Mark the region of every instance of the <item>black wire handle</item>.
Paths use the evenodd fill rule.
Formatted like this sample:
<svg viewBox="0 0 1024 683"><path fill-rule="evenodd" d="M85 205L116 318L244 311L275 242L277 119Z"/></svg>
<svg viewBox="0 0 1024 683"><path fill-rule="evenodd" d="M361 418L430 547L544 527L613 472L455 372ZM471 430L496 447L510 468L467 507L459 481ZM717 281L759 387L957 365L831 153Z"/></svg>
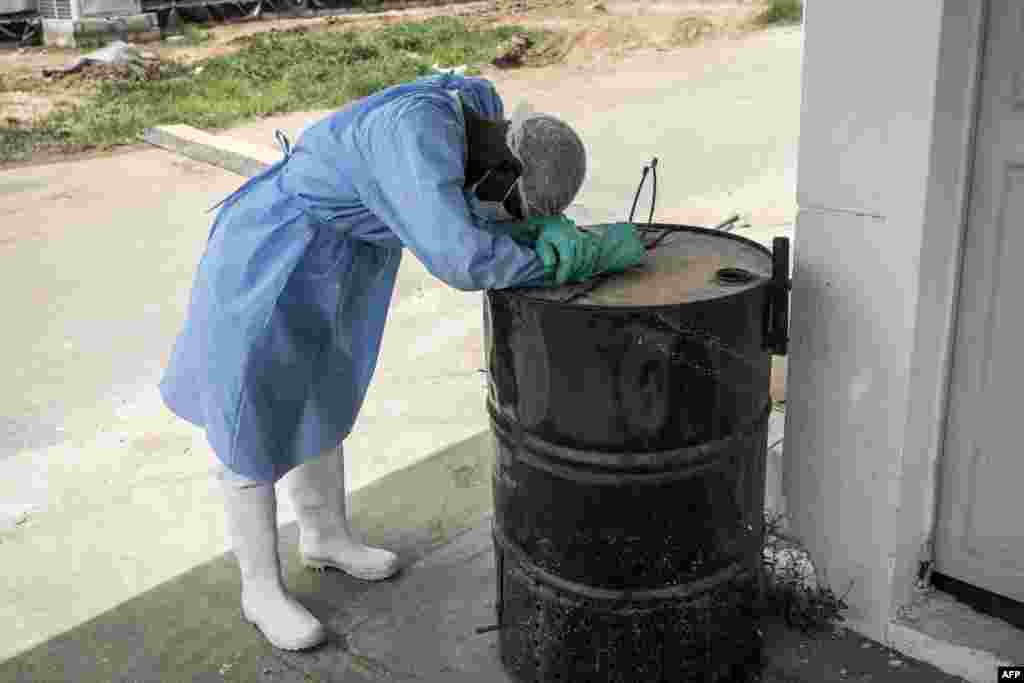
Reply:
<svg viewBox="0 0 1024 683"><path fill-rule="evenodd" d="M649 166L644 166L641 180L635 194L629 216L627 222L632 224L640 194L645 184L648 173L652 173L653 179L653 189L648 224L649 225L653 222L653 218L657 196L657 168L658 160L655 156Z"/></svg>
<svg viewBox="0 0 1024 683"><path fill-rule="evenodd" d="M641 228L643 230L648 230L652 229L653 223L653 218L656 206L657 198L657 174L658 158L654 157L649 166L644 166L641 180L635 194L627 223L632 224L634 217L637 204L644 185L646 181L648 173L652 174L652 194L649 215L647 225ZM645 249L649 251L657 246L672 230L665 230L654 240L644 245Z"/></svg>
<svg viewBox="0 0 1024 683"><path fill-rule="evenodd" d="M653 217L655 209L657 197L657 189L658 185L657 176L658 157L653 157L650 168L652 175L652 196L648 224L649 228L653 222Z"/></svg>
<svg viewBox="0 0 1024 683"><path fill-rule="evenodd" d="M632 224L637 203L641 192L646 180L647 175L650 167L644 166L640 183L635 194L627 222Z"/></svg>

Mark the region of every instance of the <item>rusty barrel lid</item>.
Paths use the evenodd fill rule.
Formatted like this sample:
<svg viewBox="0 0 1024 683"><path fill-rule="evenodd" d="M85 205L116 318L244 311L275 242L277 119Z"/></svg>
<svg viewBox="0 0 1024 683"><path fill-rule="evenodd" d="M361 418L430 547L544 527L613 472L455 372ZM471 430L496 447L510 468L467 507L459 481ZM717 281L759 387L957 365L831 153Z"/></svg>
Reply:
<svg viewBox="0 0 1024 683"><path fill-rule="evenodd" d="M654 224L649 228L644 224L641 236L647 242L652 242L666 230L671 230L655 248L648 250L642 263L629 271L582 283L553 288L526 288L514 290L517 294L529 299L580 306L638 308L673 306L729 296L766 284L772 278L772 256L769 250L753 241L723 232L684 225ZM604 225L582 226L585 231L599 234L609 226Z"/></svg>

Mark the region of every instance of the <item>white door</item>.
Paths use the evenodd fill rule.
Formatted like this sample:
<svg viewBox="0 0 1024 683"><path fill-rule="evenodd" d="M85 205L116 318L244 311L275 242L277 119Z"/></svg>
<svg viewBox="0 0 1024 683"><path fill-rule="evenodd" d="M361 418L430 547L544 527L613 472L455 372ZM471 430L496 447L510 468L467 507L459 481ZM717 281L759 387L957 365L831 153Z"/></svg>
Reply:
<svg viewBox="0 0 1024 683"><path fill-rule="evenodd" d="M969 220L966 233L948 421L941 473L935 564L937 571L970 584L1024 602L1024 3L1019 0L991 0L980 104Z"/></svg>

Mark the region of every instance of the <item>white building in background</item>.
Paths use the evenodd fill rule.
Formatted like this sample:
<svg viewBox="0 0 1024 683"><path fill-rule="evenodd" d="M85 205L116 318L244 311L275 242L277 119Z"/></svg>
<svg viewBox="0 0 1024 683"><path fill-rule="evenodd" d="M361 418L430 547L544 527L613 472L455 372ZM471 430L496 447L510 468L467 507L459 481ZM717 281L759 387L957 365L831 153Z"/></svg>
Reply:
<svg viewBox="0 0 1024 683"><path fill-rule="evenodd" d="M91 41L114 36L133 43L151 42L160 39L160 31L156 13L144 12L140 0L38 0L38 13L42 20L43 40L45 44L61 47L75 47L85 40Z"/></svg>
<svg viewBox="0 0 1024 683"><path fill-rule="evenodd" d="M794 532L805 544L820 576L840 595L848 591L851 624L869 636L972 681L993 681L998 663L1024 664L1024 629L966 607L967 593L1019 613L1024 597L1024 446L1020 441L1024 385L1024 135L1024 1L1007 0L806 0L798 194L800 209L796 225L783 489Z"/></svg>

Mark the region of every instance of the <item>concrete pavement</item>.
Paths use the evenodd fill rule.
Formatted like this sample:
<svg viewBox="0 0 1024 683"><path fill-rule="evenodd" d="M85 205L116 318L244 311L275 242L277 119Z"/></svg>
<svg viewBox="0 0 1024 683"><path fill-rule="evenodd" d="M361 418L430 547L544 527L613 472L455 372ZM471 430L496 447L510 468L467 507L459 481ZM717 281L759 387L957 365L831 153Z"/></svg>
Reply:
<svg viewBox="0 0 1024 683"><path fill-rule="evenodd" d="M282 528L282 555L286 581L295 596L328 625L329 639L324 646L306 653L275 652L255 629L243 623L238 606L239 583L237 570L230 555L215 557L116 606L79 625L0 664L0 680L16 683L162 683L222 681L291 683L306 682L367 683L374 681L445 683L510 683L496 657L496 633L476 634L474 629L494 623L495 574L489 534L491 443L487 434L458 444L426 460L374 482L353 496L353 520L369 541L394 547L404 559L405 571L391 581L374 584L357 581L337 572L318 573L303 569L297 561L297 529L293 523ZM775 623L765 623L767 665L763 683L962 683L931 667L905 659L846 630L809 638Z"/></svg>
<svg viewBox="0 0 1024 683"><path fill-rule="evenodd" d="M0 595L0 646L0 659L62 631L209 559L225 549L220 504L208 477L211 455L202 433L165 411L155 387L184 314L191 280L210 225L203 211L240 183L236 176L154 150L123 156L20 170L0 176L3 210L16 218L5 222L4 271L12 296L4 342L7 357L19 360L0 367L3 410L8 425L0 467L0 553L7 588ZM355 434L347 441L349 486L355 488L481 431L484 424L480 296L444 288L413 259L407 259L400 276L378 373ZM292 519L285 499L282 522Z"/></svg>
<svg viewBox="0 0 1024 683"><path fill-rule="evenodd" d="M110 671L127 672L131 656L155 657L171 672L214 656L201 654L215 632L231 644L239 637L236 622L224 620L224 632L194 628L236 608L229 565L221 558L225 545L220 503L208 477L210 452L201 433L164 411L154 388L185 310L192 277L210 225L204 210L240 184L239 177L155 149L78 162L0 172L0 255L9 302L2 350L11 361L0 367L0 416L0 563L5 569L0 604L0 662L32 650L53 666L87 657L74 635L80 627L107 629L127 643ZM750 211L763 239L780 233L792 216L792 176L799 97L799 32L785 29L676 53L638 55L613 66L600 64L583 71L550 69L495 77L511 106L525 98L576 123L587 142L593 164L580 203L624 218L643 164L656 154L661 160L657 220L711 223L738 209ZM413 258L403 264L377 374L355 432L347 443L349 488L358 489L485 431L480 295L457 292L435 282ZM387 519L393 531L412 528L421 513L435 544L472 525L428 479L420 484L429 496L373 505L403 505L401 514ZM233 132L266 144L277 126L295 135L312 114L258 122ZM479 441L470 441L458 476L464 482L481 458ZM287 501L282 499L281 523L293 520ZM320 594L307 582L304 595Z"/></svg>

